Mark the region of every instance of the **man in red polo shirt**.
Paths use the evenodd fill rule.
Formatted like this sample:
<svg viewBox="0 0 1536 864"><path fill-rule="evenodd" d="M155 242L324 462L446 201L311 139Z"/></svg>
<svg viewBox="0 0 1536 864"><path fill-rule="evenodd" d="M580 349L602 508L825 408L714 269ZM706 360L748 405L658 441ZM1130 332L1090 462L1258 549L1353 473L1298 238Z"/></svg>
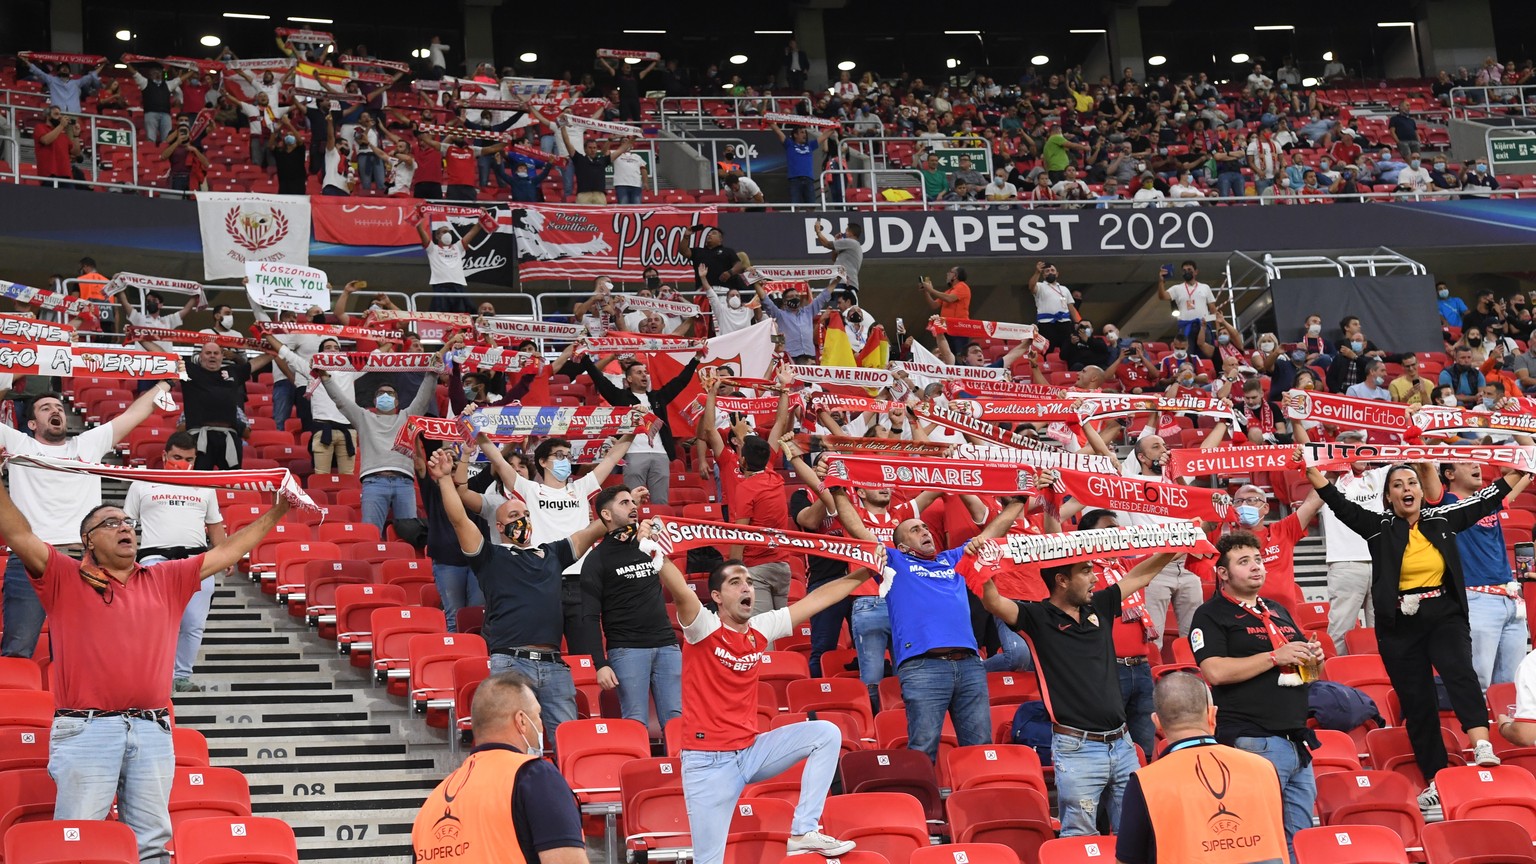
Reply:
<svg viewBox="0 0 1536 864"><path fill-rule="evenodd" d="M813 852L828 857L847 854L856 844L831 838L817 830L822 810L841 750L842 733L836 724L823 720L810 720L759 733L757 723L758 666L773 640L788 637L796 626L844 598L871 574L865 568L827 583L791 606L753 615L754 585L741 560L726 561L709 574L709 590L719 613L705 609L681 572L658 554L661 579L677 607L677 620L683 627L683 739L681 753L682 778L696 864L723 864L730 818L744 785L773 777L804 760L800 796L791 825L787 849L790 855ZM642 549L649 542L650 522L641 523Z"/></svg>
<svg viewBox="0 0 1536 864"><path fill-rule="evenodd" d="M59 789L53 817L62 820L106 820L116 797L121 820L135 831L142 862L163 862L172 833L168 804L175 767L169 712L172 668L182 612L205 578L233 566L254 549L289 508L284 499L229 540L201 555L145 567L137 563L137 523L119 508L105 504L92 509L81 523L82 561L69 558L35 535L5 489L0 488L0 532L23 563L49 619L52 654L53 693L58 707L51 728L49 770Z"/></svg>
<svg viewBox="0 0 1536 864"><path fill-rule="evenodd" d="M456 135L441 143L440 147L444 162L444 197L453 200L474 202L477 198L479 190L477 168L478 157L499 151L505 146L504 142L482 147L469 144L466 138L460 135Z"/></svg>
<svg viewBox="0 0 1536 864"><path fill-rule="evenodd" d="M1143 342L1134 339L1126 350L1122 351L1106 371L1106 375L1111 375L1119 381L1125 393L1141 393L1153 391L1160 378L1159 372L1145 352Z"/></svg>
<svg viewBox="0 0 1536 864"><path fill-rule="evenodd" d="M71 166L73 149L77 144L78 128L74 119L65 117L58 106L50 106L44 118L38 122L33 131L37 172L40 177L68 179L72 178Z"/></svg>
<svg viewBox="0 0 1536 864"><path fill-rule="evenodd" d="M768 467L772 452L768 441L753 434L742 442L739 455L742 478L736 483L734 495L730 502L732 521L761 529L794 530L789 518L788 504L783 477ZM789 563L792 554L788 549L732 546L727 558L740 558L749 570L752 582L756 589L754 612L765 612L787 606L791 573Z"/></svg>

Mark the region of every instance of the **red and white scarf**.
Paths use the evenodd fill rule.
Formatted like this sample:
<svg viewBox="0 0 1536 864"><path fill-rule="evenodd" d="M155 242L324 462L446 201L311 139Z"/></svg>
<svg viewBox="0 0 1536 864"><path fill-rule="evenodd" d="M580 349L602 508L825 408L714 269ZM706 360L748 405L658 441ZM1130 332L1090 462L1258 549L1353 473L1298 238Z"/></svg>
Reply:
<svg viewBox="0 0 1536 864"><path fill-rule="evenodd" d="M542 356L533 352L519 352L500 347L477 347L456 350L448 357L468 370L522 374L530 374L538 371L543 364Z"/></svg>
<svg viewBox="0 0 1536 864"><path fill-rule="evenodd" d="M1284 409L1287 417L1294 420L1315 421L1330 425L1353 429L1364 429L1390 432L1414 438L1419 434L1418 427L1413 421L1407 404L1363 399L1299 390L1290 390L1284 396Z"/></svg>
<svg viewBox="0 0 1536 864"><path fill-rule="evenodd" d="M501 317L480 318L475 325L478 332L500 339L515 340L547 338L562 339L577 339L586 332L582 325L559 322L550 322Z"/></svg>
<svg viewBox="0 0 1536 864"><path fill-rule="evenodd" d="M587 131L605 134L611 136L634 138L639 138L643 136L643 132L639 127L624 123L605 121L574 114L563 114L569 124Z"/></svg>
<svg viewBox="0 0 1536 864"><path fill-rule="evenodd" d="M804 286L803 290L808 290L808 281L823 281L835 278L846 279L846 271L843 265L758 265L744 272L743 278L750 285L762 280L784 283L794 283Z"/></svg>
<svg viewBox="0 0 1536 864"><path fill-rule="evenodd" d="M577 356L592 354L666 354L682 352L700 352L708 350L708 340L681 339L659 336L639 337L625 336L589 337L581 340L578 344L575 352Z"/></svg>
<svg viewBox="0 0 1536 864"><path fill-rule="evenodd" d="M1034 439L1006 431L995 425L947 408L938 407L928 403L918 403L911 408L912 413L920 419L981 440L1005 446L1033 449L1042 449L1043 445Z"/></svg>
<svg viewBox="0 0 1536 864"><path fill-rule="evenodd" d="M701 311L699 307L688 302L636 295L622 294L615 296L629 309L651 311L664 315L677 318L685 318L696 317Z"/></svg>
<svg viewBox="0 0 1536 864"><path fill-rule="evenodd" d="M1248 614L1260 620L1273 650L1278 650L1291 641L1281 630L1273 612L1262 598L1256 598L1253 606L1246 605L1233 598L1223 590L1218 589L1224 598ZM1279 686L1288 687L1302 686L1303 682L1296 666L1281 667Z"/></svg>
<svg viewBox="0 0 1536 864"><path fill-rule="evenodd" d="M625 59L632 58L644 61L658 61L661 56L659 52L642 50L610 49L597 49L597 57L609 59Z"/></svg>
<svg viewBox="0 0 1536 864"><path fill-rule="evenodd" d="M454 313L398 310L377 309L369 312L364 320L369 325L385 324L400 325L411 323L434 323L463 328L471 328L474 324L474 316L463 313ZM476 218L485 211L475 210ZM433 212L428 209L429 205L422 208L424 212Z"/></svg>
<svg viewBox="0 0 1536 864"><path fill-rule="evenodd" d="M1049 534L1009 534L1002 538L984 540L979 554L962 556L955 569L978 595L984 583L1021 565L1055 566L1107 557L1139 556L1159 552L1214 554L1214 548L1198 525L1189 522L1144 526L1128 526Z"/></svg>
<svg viewBox="0 0 1536 864"><path fill-rule="evenodd" d="M1069 470L1057 470L1057 483L1044 491L1048 504L1058 511L1065 499L1070 496L1088 507L1109 509L1120 512L1141 513L1177 519L1195 519L1204 522L1236 521L1236 512L1230 495L1224 492L1180 485L1142 477L1091 474Z"/></svg>
<svg viewBox="0 0 1536 864"><path fill-rule="evenodd" d="M100 313L90 301L78 298L70 298L67 294L36 288L0 279L0 297L13 300L50 311L62 311L70 315L90 319L99 319Z"/></svg>
<svg viewBox="0 0 1536 864"><path fill-rule="evenodd" d="M461 433L461 439L472 444L479 432L516 438L559 436L573 438L602 438L643 432L654 427L658 419L653 413L634 406L590 406L566 407L527 406L514 404L468 410L457 419Z"/></svg>
<svg viewBox="0 0 1536 864"><path fill-rule="evenodd" d="M344 66L365 66L388 69L408 73L411 69L408 63L401 61L393 61L374 58L366 58L343 55L337 61Z"/></svg>
<svg viewBox="0 0 1536 864"><path fill-rule="evenodd" d="M335 337L339 339L384 342L401 342L403 338L399 331L344 325L316 324L311 323L257 322L252 329L260 335L290 335L297 334Z"/></svg>
<svg viewBox="0 0 1536 864"><path fill-rule="evenodd" d="M169 380L182 378L182 362L178 355L171 353L151 352L103 346L16 343L0 343L0 371L16 375L73 376L152 380Z"/></svg>
<svg viewBox="0 0 1536 864"><path fill-rule="evenodd" d="M92 66L105 62L107 58L101 55L52 52L37 52L28 51L19 52L19 56L32 62L42 62L76 64Z"/></svg>
<svg viewBox="0 0 1536 864"><path fill-rule="evenodd" d="M948 381L943 384L945 395L952 399L967 397L1002 399L1054 399L1063 397L1067 391L1064 387L1009 381Z"/></svg>
<svg viewBox="0 0 1536 864"><path fill-rule="evenodd" d="M792 375L794 379L802 383L870 388L891 387L896 381L890 370L874 368L790 364L781 368Z"/></svg>
<svg viewBox="0 0 1536 864"><path fill-rule="evenodd" d="M896 402L859 396L847 396L830 393L816 393L810 398L813 411L818 413L824 411L831 412L835 411L889 413Z"/></svg>
<svg viewBox="0 0 1536 864"><path fill-rule="evenodd" d="M809 452L813 443L818 443L823 451L851 454L880 455L884 454L927 457L947 457L954 445L931 442L925 442L887 438L875 438L828 435L816 436L802 434L796 436L796 442L802 451Z"/></svg>
<svg viewBox="0 0 1536 864"><path fill-rule="evenodd" d="M652 517L653 538L667 555L707 546L723 549L733 545L771 549L789 549L825 558L830 558L878 571L885 559L880 543L819 534L752 527L747 525L722 523L663 516Z"/></svg>
<svg viewBox="0 0 1536 864"><path fill-rule="evenodd" d="M1157 642L1161 634L1147 611L1143 589L1122 597L1121 619L1128 623L1139 623L1142 627L1145 642ZM1092 559L1095 569L1108 585L1119 584L1128 573L1117 559Z"/></svg>
<svg viewBox="0 0 1536 864"><path fill-rule="evenodd" d="M1010 495L1027 494L1035 491L1034 471L1012 463L927 458L913 459L890 456L831 453L822 458L828 469L824 482L829 487L886 488L892 487L932 489L963 493Z"/></svg>
<svg viewBox="0 0 1536 864"><path fill-rule="evenodd" d="M1288 446L1246 446L1233 448L1213 449L1188 448L1170 451L1168 474L1173 477L1218 476L1292 470L1301 467L1295 460L1295 448Z"/></svg>
<svg viewBox="0 0 1536 864"><path fill-rule="evenodd" d="M204 345L211 341L216 343L222 347L251 350L259 350L269 347L259 340L228 334L213 334L175 329L158 328L130 325L125 328L124 339L130 342L146 341L188 345Z"/></svg>
<svg viewBox="0 0 1536 864"><path fill-rule="evenodd" d="M942 381L966 381L1005 382L1012 379L1009 371L1000 367L977 367L915 361L893 361L888 364L891 372L904 372L911 376L921 376Z"/></svg>
<svg viewBox="0 0 1536 864"><path fill-rule="evenodd" d="M1063 469L1094 473L1117 473L1117 468L1113 460L1106 456L1085 452L1071 453L1059 450L1017 448L991 444L974 444L967 443L954 446L953 458L969 460L1012 463L1028 466L1035 469Z"/></svg>
<svg viewBox="0 0 1536 864"><path fill-rule="evenodd" d="M936 316L929 322L929 331L937 335L953 335L974 339L989 338L1013 341L1033 341L1037 334L1036 326L1016 323L977 320Z"/></svg>
<svg viewBox="0 0 1536 864"><path fill-rule="evenodd" d="M0 339L20 342L54 344L68 344L74 341L75 328L68 325L55 323L28 316L0 314Z"/></svg>
<svg viewBox="0 0 1536 864"><path fill-rule="evenodd" d="M1332 444L1311 442L1304 446L1306 465L1323 470L1340 470L1350 465L1364 463L1393 464L1422 462L1479 464L1536 474L1536 446L1488 446L1367 444L1363 445Z"/></svg>
<svg viewBox="0 0 1536 864"><path fill-rule="evenodd" d="M840 122L836 120L823 118L778 112L770 112L762 115L762 120L783 125L813 126L820 128L836 128L840 126Z"/></svg>
<svg viewBox="0 0 1536 864"><path fill-rule="evenodd" d="M117 272L103 289L104 296L113 297L129 288L138 288L148 291L164 292L196 297L200 308L207 305L203 286L197 281L166 278L126 272Z"/></svg>
<svg viewBox="0 0 1536 864"><path fill-rule="evenodd" d="M254 469L219 471L171 470L113 466L48 456L9 454L0 451L0 455L13 465L129 481L138 481L204 488L216 488L278 493L293 507L320 513L323 519L324 512L310 499L288 469Z"/></svg>

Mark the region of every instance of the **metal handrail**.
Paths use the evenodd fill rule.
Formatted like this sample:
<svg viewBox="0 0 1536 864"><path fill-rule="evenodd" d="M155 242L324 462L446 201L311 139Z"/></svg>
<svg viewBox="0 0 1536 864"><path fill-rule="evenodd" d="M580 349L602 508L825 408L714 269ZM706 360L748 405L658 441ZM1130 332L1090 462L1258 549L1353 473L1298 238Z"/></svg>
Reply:
<svg viewBox="0 0 1536 864"><path fill-rule="evenodd" d="M803 104L809 113L813 106L808 96L785 96L765 95L761 96L703 96L665 97L658 102L658 111L664 125L669 126L686 118L693 118L696 122L693 128L703 128L706 123L718 123L729 119L733 125L729 128L739 128L744 120L759 120L761 115L741 114L741 108L744 103L766 103L768 112L789 111L794 105ZM731 116L727 118L705 113L703 107L706 102L717 102L730 103L732 110ZM688 110L683 104L694 103L693 110ZM787 104L790 108L780 107ZM669 102L673 107L669 109Z"/></svg>
<svg viewBox="0 0 1536 864"><path fill-rule="evenodd" d="M1504 110L1512 106L1502 100L1495 101L1491 98L1495 92L1506 93L1514 92L1520 111L1519 116L1529 117L1536 116L1536 85L1486 85L1482 86L1457 86L1450 91L1450 111L1453 119L1466 120L1474 119L1472 115L1473 109L1481 109L1480 118L1511 115ZM1495 109L1499 109L1501 113L1495 114ZM1482 101L1475 101L1480 96Z"/></svg>
<svg viewBox="0 0 1536 864"><path fill-rule="evenodd" d="M713 192L720 193L721 189L720 174L718 167L720 161L719 154L721 145L730 144L739 146L739 156L731 161L741 161L744 167L743 176L750 178L752 176L750 146L743 138L695 138L682 135L678 140L697 151L702 149L700 145L708 143L711 149L710 172Z"/></svg>
<svg viewBox="0 0 1536 864"><path fill-rule="evenodd" d="M138 180L137 130L132 121L127 118L87 113L67 113L68 118L86 118L88 130L82 133L88 143L91 168L91 183L98 183L100 174L100 160L97 148L96 135L98 124L122 124L128 131L128 147L133 177ZM40 94L14 90L0 90L0 108L9 109L12 131L11 137L18 151L12 165L11 177L19 181L20 176L19 163L19 112L26 111L42 114L46 111L46 107L41 108L29 105L17 105L11 101L10 94L22 95L35 99Z"/></svg>
<svg viewBox="0 0 1536 864"><path fill-rule="evenodd" d="M869 208L878 211L883 203L887 209L894 208L910 208L919 201L923 210L929 209L929 201L921 172L914 169L886 169L880 173L891 174L906 174L915 176L917 180L916 185L921 197L915 201L899 202L882 201L879 188L871 187L873 192ZM826 187L822 186L820 193L821 208L858 209L861 203L828 203L826 196ZM822 176L837 175L851 175L872 173L867 169L824 169ZM870 181L878 185L878 176ZM907 188L889 186L885 188Z"/></svg>

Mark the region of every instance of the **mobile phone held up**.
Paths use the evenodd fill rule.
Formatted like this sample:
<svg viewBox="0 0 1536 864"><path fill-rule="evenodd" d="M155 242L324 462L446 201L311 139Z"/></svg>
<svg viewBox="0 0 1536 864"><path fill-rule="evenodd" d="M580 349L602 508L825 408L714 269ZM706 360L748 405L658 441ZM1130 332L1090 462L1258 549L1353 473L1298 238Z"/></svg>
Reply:
<svg viewBox="0 0 1536 864"><path fill-rule="evenodd" d="M1522 581L1536 579L1536 543L1523 542L1514 544L1515 579Z"/></svg>

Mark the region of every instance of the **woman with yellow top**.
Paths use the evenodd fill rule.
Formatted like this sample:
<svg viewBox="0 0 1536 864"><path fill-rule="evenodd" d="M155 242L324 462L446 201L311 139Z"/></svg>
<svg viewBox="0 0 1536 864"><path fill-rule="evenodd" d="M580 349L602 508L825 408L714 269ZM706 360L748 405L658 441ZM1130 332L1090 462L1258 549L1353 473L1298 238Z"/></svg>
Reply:
<svg viewBox="0 0 1536 864"><path fill-rule="evenodd" d="M1340 521L1367 541L1372 560L1372 595L1380 654L1397 695L1416 761L1429 785L1417 799L1424 809L1440 803L1433 777L1448 761L1440 730L1434 674L1438 669L1458 718L1474 744L1474 759L1479 766L1500 763L1489 741L1487 707L1472 664L1467 603L1455 534L1496 511L1504 497L1519 494L1531 479L1527 474L1512 471L1477 493L1445 506L1423 507L1424 494L1416 468L1405 464L1388 468L1383 491L1384 513L1372 512L1345 498L1317 468L1307 468L1307 478Z"/></svg>

